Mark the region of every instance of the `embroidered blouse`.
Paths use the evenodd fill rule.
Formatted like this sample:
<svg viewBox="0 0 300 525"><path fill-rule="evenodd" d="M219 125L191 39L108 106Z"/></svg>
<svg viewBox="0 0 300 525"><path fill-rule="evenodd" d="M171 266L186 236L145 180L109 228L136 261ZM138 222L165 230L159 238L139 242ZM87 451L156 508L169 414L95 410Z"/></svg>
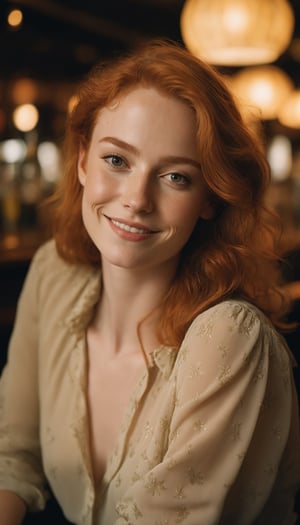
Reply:
<svg viewBox="0 0 300 525"><path fill-rule="evenodd" d="M100 486L95 486L91 465L87 403L87 354L85 333L101 290L101 271L92 268L67 264L58 257L54 242L50 241L38 250L31 265L19 301L16 321L10 344L8 361L0 380L0 487L14 492L24 499L31 511L43 509L50 486L68 519L78 525L251 525L291 525L294 521L293 513L294 495L299 483L299 440L298 407L293 383L291 358L283 340L260 311L245 301L229 300L212 307L197 317L191 325L179 350L167 347L157 348L152 355L152 365L140 378L127 409L117 443Z"/></svg>

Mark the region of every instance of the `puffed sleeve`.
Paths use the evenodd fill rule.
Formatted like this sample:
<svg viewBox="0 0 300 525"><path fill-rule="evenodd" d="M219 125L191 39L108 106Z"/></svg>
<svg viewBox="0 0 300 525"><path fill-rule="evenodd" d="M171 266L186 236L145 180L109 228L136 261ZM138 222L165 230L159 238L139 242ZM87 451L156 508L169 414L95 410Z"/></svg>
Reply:
<svg viewBox="0 0 300 525"><path fill-rule="evenodd" d="M30 510L40 510L44 508L46 495L44 488L45 482L42 466L39 438L38 364L38 288L40 269L40 256L38 252L33 261L28 273L19 299L15 324L9 347L7 363L3 371L0 382L0 488L12 491L22 498Z"/></svg>
<svg viewBox="0 0 300 525"><path fill-rule="evenodd" d="M291 414L291 392L290 359L281 339L260 313L253 306L241 302L227 301L200 315L192 324L181 347L173 372L176 384L176 401L169 431L168 446L163 460L128 489L126 495L117 507L119 517L114 525L156 525L161 524L214 525L220 522L235 523L235 518L239 515L239 523L253 523L260 513L272 490L289 433Z"/></svg>

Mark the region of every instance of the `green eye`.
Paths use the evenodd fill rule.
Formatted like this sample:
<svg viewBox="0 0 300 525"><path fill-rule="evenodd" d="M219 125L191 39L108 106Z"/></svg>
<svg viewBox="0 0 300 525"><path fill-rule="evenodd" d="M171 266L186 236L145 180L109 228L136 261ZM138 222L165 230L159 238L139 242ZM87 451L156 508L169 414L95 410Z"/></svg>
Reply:
<svg viewBox="0 0 300 525"><path fill-rule="evenodd" d="M114 155L116 154L112 155L109 155L104 157L104 160L113 167L120 168L118 167L123 167L125 164L125 162L123 158L118 155Z"/></svg>
<svg viewBox="0 0 300 525"><path fill-rule="evenodd" d="M166 179L167 177L169 181L177 185L186 185L189 183L189 179L185 176L179 173L174 172L167 175L166 174Z"/></svg>

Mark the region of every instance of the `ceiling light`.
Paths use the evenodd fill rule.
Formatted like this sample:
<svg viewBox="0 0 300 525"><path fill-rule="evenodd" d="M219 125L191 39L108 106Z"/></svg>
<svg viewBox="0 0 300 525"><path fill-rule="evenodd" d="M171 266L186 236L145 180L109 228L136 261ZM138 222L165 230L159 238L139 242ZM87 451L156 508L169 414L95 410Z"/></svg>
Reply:
<svg viewBox="0 0 300 525"><path fill-rule="evenodd" d="M294 90L284 102L280 109L278 116L280 123L288 127L295 128L300 128L300 89Z"/></svg>
<svg viewBox="0 0 300 525"><path fill-rule="evenodd" d="M186 0L181 13L180 25L183 40L189 50L195 55L213 64L231 66L260 64L273 62L283 53L290 43L294 27L294 14L292 8L286 0Z"/></svg>
<svg viewBox="0 0 300 525"><path fill-rule="evenodd" d="M280 108L282 104L287 98L292 91L294 87L292 82L288 75L276 66L269 65L265 66L248 67L243 69L231 77L231 88L243 112L248 111L258 110L257 114L261 120L265 120L276 119Z"/></svg>

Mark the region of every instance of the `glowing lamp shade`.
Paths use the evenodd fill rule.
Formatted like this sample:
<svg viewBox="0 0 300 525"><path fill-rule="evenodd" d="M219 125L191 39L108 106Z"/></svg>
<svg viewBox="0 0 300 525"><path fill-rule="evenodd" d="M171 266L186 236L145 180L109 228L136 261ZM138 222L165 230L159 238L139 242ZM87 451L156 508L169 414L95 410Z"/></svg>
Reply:
<svg viewBox="0 0 300 525"><path fill-rule="evenodd" d="M242 111L256 111L257 116L263 120L268 120L277 118L281 104L285 101L294 88L292 81L281 69L275 66L258 66L243 69L231 78L231 88L237 99Z"/></svg>
<svg viewBox="0 0 300 525"><path fill-rule="evenodd" d="M295 23L293 10L287 0L186 0L181 13L180 22L181 34L186 47L195 55L207 61L212 64L230 66L266 64L275 61L287 48L291 40Z"/></svg>
<svg viewBox="0 0 300 525"><path fill-rule="evenodd" d="M278 119L280 123L288 127L295 128L300 128L300 89L296 89L298 90L293 91L285 101L280 110L278 115Z"/></svg>

